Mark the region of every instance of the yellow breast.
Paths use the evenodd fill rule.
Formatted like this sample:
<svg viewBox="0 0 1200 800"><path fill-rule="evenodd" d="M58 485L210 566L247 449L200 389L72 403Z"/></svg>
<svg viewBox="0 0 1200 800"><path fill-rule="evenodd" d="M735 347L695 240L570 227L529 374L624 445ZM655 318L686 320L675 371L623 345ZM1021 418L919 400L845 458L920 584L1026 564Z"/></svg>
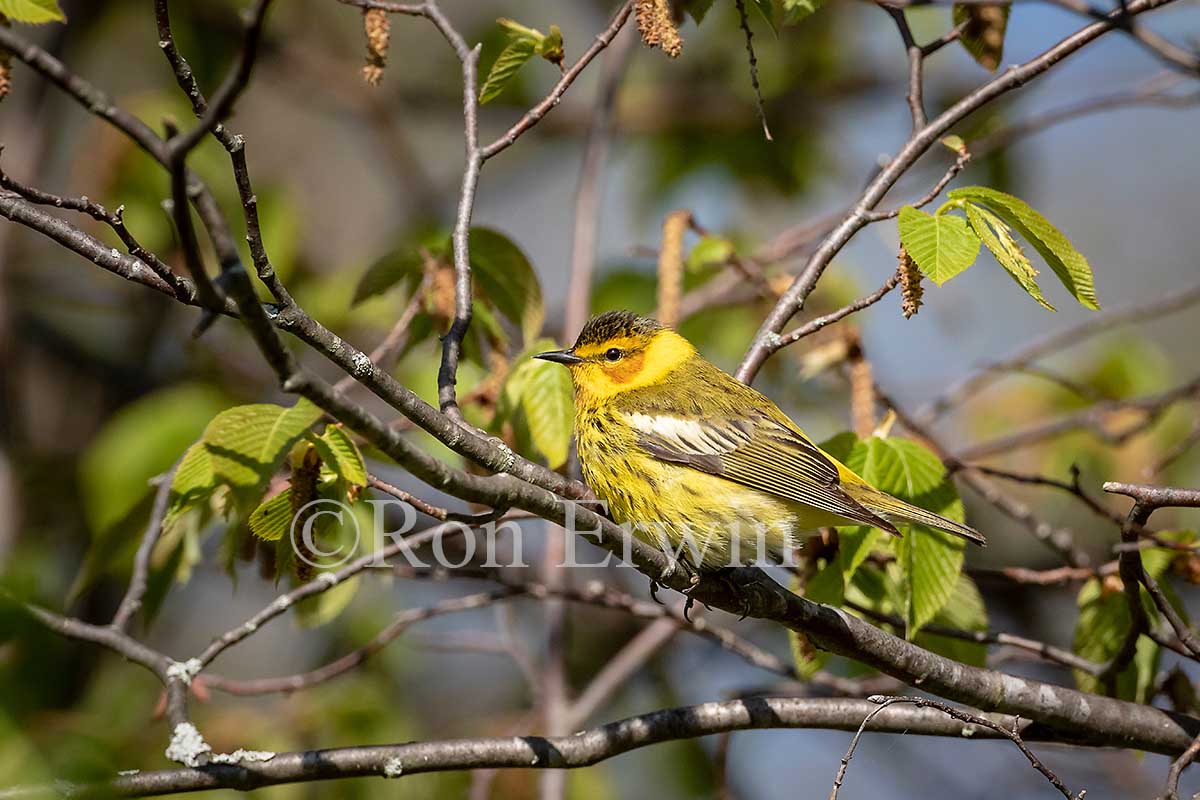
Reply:
<svg viewBox="0 0 1200 800"><path fill-rule="evenodd" d="M609 514L641 540L666 549L676 558L706 570L748 563L775 560L797 543L794 534L832 522L830 515L689 467L655 459L639 447L634 430L619 413L608 408L580 407L577 411L576 429L579 455L585 481L607 505Z"/></svg>

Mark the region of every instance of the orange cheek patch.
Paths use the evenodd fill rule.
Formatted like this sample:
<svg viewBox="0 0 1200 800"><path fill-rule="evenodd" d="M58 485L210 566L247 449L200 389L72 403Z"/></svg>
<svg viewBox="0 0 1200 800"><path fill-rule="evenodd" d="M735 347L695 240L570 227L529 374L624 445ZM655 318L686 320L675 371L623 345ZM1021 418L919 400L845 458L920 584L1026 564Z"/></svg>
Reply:
<svg viewBox="0 0 1200 800"><path fill-rule="evenodd" d="M627 357L617 364L605 369L609 378L618 384L625 384L635 379L642 371L644 364L645 352L637 352Z"/></svg>

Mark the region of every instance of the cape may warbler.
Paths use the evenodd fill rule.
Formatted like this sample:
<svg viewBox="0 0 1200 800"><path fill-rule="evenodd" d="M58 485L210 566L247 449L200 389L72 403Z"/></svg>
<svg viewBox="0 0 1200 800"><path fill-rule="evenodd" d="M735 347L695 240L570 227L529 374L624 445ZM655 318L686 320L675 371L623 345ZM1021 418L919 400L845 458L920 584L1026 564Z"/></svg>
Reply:
<svg viewBox="0 0 1200 800"><path fill-rule="evenodd" d="M877 489L820 448L768 398L707 362L684 337L653 320L623 311L609 311L589 321L571 349L541 353L536 357L568 366L573 380L576 400L576 438L584 478L617 522L629 524L637 536L670 547L679 556L704 572L747 563L769 556L777 559L796 543L796 534L824 526L865 524L899 535L895 521L917 522L985 545L985 538L974 529L903 501Z"/></svg>

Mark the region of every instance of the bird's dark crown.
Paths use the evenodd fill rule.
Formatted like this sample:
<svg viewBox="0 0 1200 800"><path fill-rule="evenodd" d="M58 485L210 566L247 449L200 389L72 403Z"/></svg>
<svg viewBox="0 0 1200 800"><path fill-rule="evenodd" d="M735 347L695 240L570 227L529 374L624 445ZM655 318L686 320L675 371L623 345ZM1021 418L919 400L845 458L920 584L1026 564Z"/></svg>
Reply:
<svg viewBox="0 0 1200 800"><path fill-rule="evenodd" d="M574 349L589 345L596 345L621 337L638 337L651 335L664 327L656 320L638 315L633 312L625 310L615 310L603 313L593 318L586 323L574 345Z"/></svg>

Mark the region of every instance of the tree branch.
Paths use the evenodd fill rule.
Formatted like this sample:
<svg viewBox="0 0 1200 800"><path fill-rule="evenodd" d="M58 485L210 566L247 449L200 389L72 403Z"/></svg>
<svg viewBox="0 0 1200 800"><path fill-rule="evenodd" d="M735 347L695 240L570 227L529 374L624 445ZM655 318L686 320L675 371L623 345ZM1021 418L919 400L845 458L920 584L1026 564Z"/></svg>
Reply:
<svg viewBox="0 0 1200 800"><path fill-rule="evenodd" d="M276 754L259 762L231 764L219 763L197 768L137 772L92 785L20 787L3 795L11 800L58 795L66 788L74 798L146 796L227 788L247 791L272 785L353 777L397 777L425 773L478 768L565 769L589 766L630 751L655 744L737 730L792 728L856 731L867 715L880 710L877 704L867 700L804 698L751 698L680 707L648 713L562 737L497 737L341 748ZM1011 717L992 724L949 717L938 707L887 707L873 719L875 731L960 738L977 741L1013 738L1008 732L1021 724ZM1020 733L1024 741L1059 741L1045 730L1029 724Z"/></svg>

